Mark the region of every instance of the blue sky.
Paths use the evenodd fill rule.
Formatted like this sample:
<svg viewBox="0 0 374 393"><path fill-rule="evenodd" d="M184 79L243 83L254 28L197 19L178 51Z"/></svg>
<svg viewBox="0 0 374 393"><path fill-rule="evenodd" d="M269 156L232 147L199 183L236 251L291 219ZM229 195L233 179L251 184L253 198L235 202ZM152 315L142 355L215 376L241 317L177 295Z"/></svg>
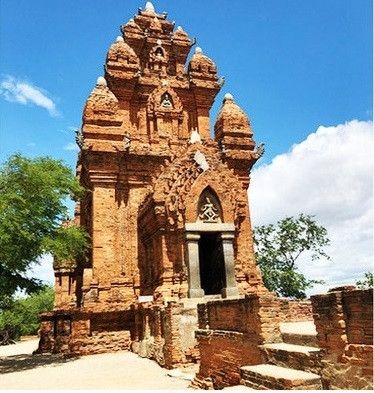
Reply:
<svg viewBox="0 0 374 393"><path fill-rule="evenodd" d="M266 153L257 164L252 176L253 197L251 205L253 224L257 225L278 219L281 214L295 214L289 195L300 194L304 202L299 209L312 205L304 212L317 215L317 221L331 225L331 235L339 237L336 230L343 222L331 216L331 208L321 209L325 202L306 203L311 189L316 190L327 166L335 168L330 175L335 180L344 164L349 162L352 179L362 179L356 188L364 187L359 196L351 196L346 205L341 204L341 209L352 211L352 205L368 203L367 209L353 217L356 226L346 220L344 224L365 237L365 246L356 241L350 251L356 260L359 248L365 248L364 262L354 271L347 272L341 279L327 277L332 285L348 281L370 269L369 260L373 255L368 241L373 226L368 223L372 213L372 158L372 2L368 0L286 0L168 1L152 1L157 12L168 11L168 20L173 20L187 32L216 64L220 76L225 76L226 81L211 111L213 125L225 93L230 92L250 118L256 142L265 142ZM74 129L80 128L83 106L98 77L102 75L106 52L119 34L119 26L126 23L146 1L121 0L0 0L0 163L17 150L28 156L47 155L62 159L74 169L77 153L74 143ZM306 184L302 189L294 185L285 192L282 208L260 205L265 195L277 195L287 181L279 184L278 161L283 158L287 163L282 173L299 173L305 180L320 167L321 172L313 184ZM329 195L350 195L350 178L345 171L345 179ZM331 155L322 160L319 152L327 150L318 141L330 144ZM356 143L358 149L353 157L349 153ZM305 154L306 160L295 160L297 154ZM347 259L339 262L339 266L353 263ZM337 270L337 265L330 265L332 273ZM259 173L268 183L259 180ZM331 149L336 144L341 150ZM327 180L324 185L335 183ZM350 146L343 144L349 140Z"/></svg>

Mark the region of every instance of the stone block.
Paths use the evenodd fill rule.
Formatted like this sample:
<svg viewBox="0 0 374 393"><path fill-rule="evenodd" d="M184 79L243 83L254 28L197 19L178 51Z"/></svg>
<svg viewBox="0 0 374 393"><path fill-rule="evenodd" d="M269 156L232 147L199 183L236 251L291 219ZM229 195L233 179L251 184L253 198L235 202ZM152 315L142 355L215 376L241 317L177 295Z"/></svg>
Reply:
<svg viewBox="0 0 374 393"><path fill-rule="evenodd" d="M241 367L240 371L241 375L241 384L259 390L269 389L272 390L321 390L322 388L321 380L319 375L272 365L259 364L259 365Z"/></svg>

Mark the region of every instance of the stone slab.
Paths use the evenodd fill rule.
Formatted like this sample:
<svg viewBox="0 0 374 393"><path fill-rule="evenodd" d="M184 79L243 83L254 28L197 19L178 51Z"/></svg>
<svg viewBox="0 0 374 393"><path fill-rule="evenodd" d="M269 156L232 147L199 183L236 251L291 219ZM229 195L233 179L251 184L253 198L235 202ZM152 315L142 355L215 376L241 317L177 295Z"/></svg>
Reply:
<svg viewBox="0 0 374 393"><path fill-rule="evenodd" d="M261 374L276 378L280 378L290 380L297 379L312 380L320 377L315 374L302 371L272 365L264 364L252 366L244 366L240 369L248 372L252 372Z"/></svg>
<svg viewBox="0 0 374 393"><path fill-rule="evenodd" d="M275 389L300 390L304 389L309 390L318 390L322 389L320 377L316 374L288 368L265 364L259 364L261 365L249 366L245 366L241 367L240 372L242 378L241 382L247 386L257 389Z"/></svg>
<svg viewBox="0 0 374 393"><path fill-rule="evenodd" d="M285 343L272 343L270 344L265 344L260 347L263 355L263 362L270 364L318 374L320 374L320 364L321 350L317 347L297 345Z"/></svg>
<svg viewBox="0 0 374 393"><path fill-rule="evenodd" d="M185 226L185 230L189 232L234 232L235 230L235 224L233 223L211 223L198 222L194 223L186 223Z"/></svg>
<svg viewBox="0 0 374 393"><path fill-rule="evenodd" d="M255 390L244 385L233 385L235 386L226 387L221 390Z"/></svg>
<svg viewBox="0 0 374 393"><path fill-rule="evenodd" d="M265 344L261 346L261 348L278 351L284 351L296 353L301 353L305 354L314 353L318 353L322 350L318 349L320 348L309 346L298 345L286 343L271 343L269 344Z"/></svg>
<svg viewBox="0 0 374 393"><path fill-rule="evenodd" d="M317 346L317 335L316 328L313 321L309 321L307 322L288 322L280 324L280 329L283 341L286 343L291 344L307 346Z"/></svg>

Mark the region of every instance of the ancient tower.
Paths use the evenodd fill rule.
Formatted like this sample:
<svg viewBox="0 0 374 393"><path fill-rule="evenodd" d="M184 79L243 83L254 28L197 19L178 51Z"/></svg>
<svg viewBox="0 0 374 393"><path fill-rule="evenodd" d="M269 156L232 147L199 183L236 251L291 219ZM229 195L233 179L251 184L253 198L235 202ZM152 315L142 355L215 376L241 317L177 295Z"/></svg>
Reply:
<svg viewBox="0 0 374 393"><path fill-rule="evenodd" d="M150 2L121 28L122 33L110 47L105 61L105 76L99 78L84 107L82 128L77 137L80 150L77 168L79 180L88 191L76 208L75 221L87 228L93 242L88 260L76 261L73 267L62 264L55 268L56 280L56 310L102 313L136 310L139 305L146 302L159 305L212 295L226 298L264 289L255 262L247 193L250 169L258 158L248 117L235 102L231 94L226 94L212 134L209 111L224 82L218 77L216 64L197 46L188 61L188 56L195 43L180 26L174 29L174 23L167 20L166 13L158 14Z"/></svg>

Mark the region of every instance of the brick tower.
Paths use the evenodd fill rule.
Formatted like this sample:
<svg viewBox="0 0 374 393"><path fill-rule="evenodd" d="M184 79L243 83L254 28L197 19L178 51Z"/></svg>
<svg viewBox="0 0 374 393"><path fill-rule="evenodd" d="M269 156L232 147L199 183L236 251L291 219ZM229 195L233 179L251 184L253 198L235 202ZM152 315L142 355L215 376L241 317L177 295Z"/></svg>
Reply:
<svg viewBox="0 0 374 393"><path fill-rule="evenodd" d="M218 78L216 64L197 46L189 60L188 55L195 43L180 26L174 29L174 23L167 20L166 13L157 14L150 2L121 28L122 33L108 50L104 76L99 78L84 107L82 128L76 137L80 150L77 171L81 184L88 190L76 208L75 221L86 228L91 236L92 244L88 260L55 266L56 284L55 312L44 316L44 330L52 329L47 322L60 317L61 327L69 324L64 350L82 352L78 344L73 342L74 331L97 331L130 331L132 341L138 337L134 332L140 320L136 312L146 304L150 307L164 307L168 304L179 304L189 298L202 299L210 295L229 297L265 290L255 263L247 193L249 182L249 171L258 158L248 117L239 107L230 94L226 94L214 127L214 138L212 138L209 111L223 84L223 78ZM105 329L98 320L110 321ZM54 328L55 341L61 334Z"/></svg>

